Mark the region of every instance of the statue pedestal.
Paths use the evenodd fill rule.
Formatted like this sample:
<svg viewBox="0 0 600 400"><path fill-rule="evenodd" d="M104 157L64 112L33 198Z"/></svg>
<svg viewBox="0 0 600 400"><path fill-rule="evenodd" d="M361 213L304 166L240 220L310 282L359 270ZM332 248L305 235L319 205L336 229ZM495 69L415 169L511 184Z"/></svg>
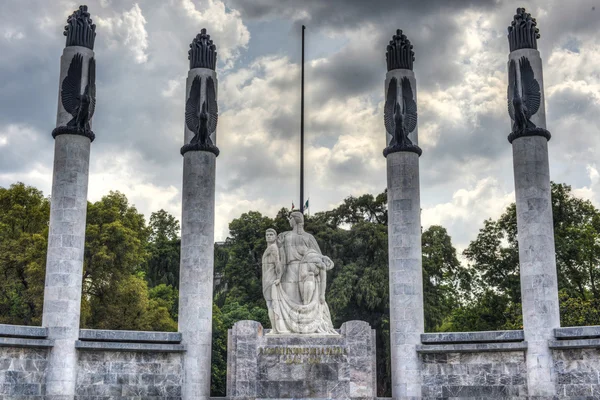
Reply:
<svg viewBox="0 0 600 400"><path fill-rule="evenodd" d="M255 321L239 321L229 330L228 341L227 398L371 398L376 397L376 363L375 332L365 321L350 321L343 324L338 335L269 335L270 330L264 330L261 324Z"/></svg>

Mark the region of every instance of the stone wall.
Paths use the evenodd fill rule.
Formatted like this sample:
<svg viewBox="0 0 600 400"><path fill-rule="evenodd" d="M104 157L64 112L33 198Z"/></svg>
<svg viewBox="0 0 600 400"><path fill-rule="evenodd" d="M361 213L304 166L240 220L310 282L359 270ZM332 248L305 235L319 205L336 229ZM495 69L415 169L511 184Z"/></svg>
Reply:
<svg viewBox="0 0 600 400"><path fill-rule="evenodd" d="M261 324L251 321L242 321L237 338L230 337L229 357L239 356L238 364L228 364L228 390L236 391L234 385L244 381L257 392L229 392L229 398L259 397L270 398L311 397L328 398L374 398L370 391L375 386L374 333L365 322L351 321L343 325L339 337L283 337L263 336ZM86 330L81 330L76 345L78 357L76 400L178 400L182 398L184 349L180 333ZM421 335L421 344L417 348L421 369L420 383L423 399L475 399L498 398L525 399L528 395L526 356L527 345L522 331L497 331L492 332L437 333ZM0 400L42 400L48 396L45 381L47 375L49 349L54 345L45 328L4 325L0 324ZM600 399L600 327L556 328L553 339L548 344L553 356L557 399ZM318 354L315 339L321 343Z"/></svg>
<svg viewBox="0 0 600 400"><path fill-rule="evenodd" d="M45 379L51 342L45 339L47 335L47 328L7 325L0 324L0 399L17 399L26 400L43 399L46 391Z"/></svg>
<svg viewBox="0 0 600 400"><path fill-rule="evenodd" d="M578 349L557 349L553 350L553 355L554 365L557 376L557 393L560 398L564 398L579 397L583 398L587 397L596 399L600 397L600 383L598 373L600 370L600 348L580 348Z"/></svg>
<svg viewBox="0 0 600 400"><path fill-rule="evenodd" d="M76 400L95 400L107 398L123 400L128 399L179 399L182 395L182 384L183 348L180 333L100 330L80 330L80 340L75 344L78 351L78 361L76 391Z"/></svg>
<svg viewBox="0 0 600 400"><path fill-rule="evenodd" d="M75 344L78 358L75 400L95 400L156 399L175 400L181 398L183 377L182 370L184 352L180 333L88 330L80 330L79 339ZM0 400L41 400L49 396L46 382L49 365L49 350L54 345L54 341L46 339L49 331L45 328L5 325L0 324Z"/></svg>
<svg viewBox="0 0 600 400"><path fill-rule="evenodd" d="M422 346L418 347L422 370L422 398L427 399L443 398L448 399L489 398L527 398L527 373L525 355L526 345L523 341L523 331L501 331L495 332L436 334L422 334Z"/></svg>
<svg viewBox="0 0 600 400"><path fill-rule="evenodd" d="M525 355L523 351L517 352L469 353L435 353L422 355L422 398L438 398L442 397L448 399L454 398L485 397L517 397L525 399L527 395Z"/></svg>
<svg viewBox="0 0 600 400"><path fill-rule="evenodd" d="M560 328L554 330L554 335L557 340L550 342L556 376L556 390L560 399L579 398L586 398L595 399L600 398L600 326Z"/></svg>
<svg viewBox="0 0 600 400"><path fill-rule="evenodd" d="M48 349L32 348L0 347L0 399L13 399L18 398L24 400L42 399L45 392L45 377L48 354Z"/></svg>
<svg viewBox="0 0 600 400"><path fill-rule="evenodd" d="M182 353L168 353L152 351L135 352L129 351L86 350L78 351L78 368L76 392L76 399L83 400L97 400L99 395L113 399L138 399L142 397L146 399L176 399L181 397L182 381Z"/></svg>

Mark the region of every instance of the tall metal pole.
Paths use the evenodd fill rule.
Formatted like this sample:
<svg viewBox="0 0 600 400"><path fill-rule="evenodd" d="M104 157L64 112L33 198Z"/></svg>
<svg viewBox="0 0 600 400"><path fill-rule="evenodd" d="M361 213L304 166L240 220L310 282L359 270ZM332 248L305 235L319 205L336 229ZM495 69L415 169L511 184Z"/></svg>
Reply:
<svg viewBox="0 0 600 400"><path fill-rule="evenodd" d="M304 213L304 35L305 27L306 26L302 25L302 51L301 84L301 143L300 150L301 148L300 161L300 212Z"/></svg>

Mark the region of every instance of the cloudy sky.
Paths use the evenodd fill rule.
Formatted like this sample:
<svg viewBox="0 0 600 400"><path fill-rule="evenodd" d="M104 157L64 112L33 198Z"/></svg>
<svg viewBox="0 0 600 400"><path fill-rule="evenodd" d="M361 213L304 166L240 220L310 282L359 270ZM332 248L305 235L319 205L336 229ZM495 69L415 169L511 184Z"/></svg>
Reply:
<svg viewBox="0 0 600 400"><path fill-rule="evenodd" d="M538 43L544 63L547 123L553 137L549 144L552 180L571 184L578 195L600 204L600 46L596 37L600 28L600 0L541 0L522 2L490 0L120 0L88 0L89 9L96 24L97 99L90 171L89 200L96 201L111 190L120 190L144 214L163 208L180 217L184 103L188 45L201 28L207 28L218 48L219 107L216 212L216 241L226 238L228 221L251 209L273 216L279 208L299 203L300 25L306 24L306 192L310 197L311 213L330 209L348 196L382 192L385 187L383 104L386 45L397 28L403 29L415 47L418 93L422 212L423 225L440 224L447 228L459 250L475 237L485 218L498 216L514 198L511 148L506 138L510 128L506 107L507 62L508 46L506 30L518 6L525 6L537 19L542 37ZM53 156L53 141L58 89L59 60L65 41L62 31L67 17L80 3L62 0L1 0L0 5L0 184L4 188L19 180L50 194Z"/></svg>

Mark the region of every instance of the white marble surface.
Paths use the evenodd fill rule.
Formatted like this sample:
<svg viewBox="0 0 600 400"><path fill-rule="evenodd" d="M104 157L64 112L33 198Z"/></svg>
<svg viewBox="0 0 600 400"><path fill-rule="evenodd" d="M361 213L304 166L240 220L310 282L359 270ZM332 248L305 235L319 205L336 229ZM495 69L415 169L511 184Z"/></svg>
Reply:
<svg viewBox="0 0 600 400"><path fill-rule="evenodd" d="M55 140L55 149L50 218L42 326L48 328L48 339L55 341L48 359L48 373L46 377L46 392L49 396L58 395L72 397L75 392L77 353L74 346L79 334L82 275L85 234L90 147L90 139L83 136L66 134L57 136Z"/></svg>
<svg viewBox="0 0 600 400"><path fill-rule="evenodd" d="M419 398L421 394L421 385L420 362L416 349L421 343L421 335L424 330L422 267L419 172L419 156L412 152L398 152L387 155L388 223L388 238L389 260L391 358L392 380L392 394L394 398Z"/></svg>
<svg viewBox="0 0 600 400"><path fill-rule="evenodd" d="M179 331L182 335L182 343L187 349L184 359L184 373L183 400L209 399L210 394L212 323L212 307L214 255L214 218L216 157L213 153L202 151L188 151L183 158L182 214L181 223L181 249L179 303Z"/></svg>
<svg viewBox="0 0 600 400"><path fill-rule="evenodd" d="M334 266L333 261L322 253L314 237L309 233L304 231L304 215L300 212L292 212L289 218L290 226L293 230L281 233L275 239L273 229L267 230L266 235L268 246L263 255L263 293L266 300L272 327L271 334L325 334L338 335L334 330L328 305L326 301L326 290L327 274Z"/></svg>
<svg viewBox="0 0 600 400"><path fill-rule="evenodd" d="M548 342L554 339L553 329L560 326L556 264L548 157L548 142L546 138L539 136L517 138L512 142L516 201L522 302L523 324L525 339L528 343L527 360L529 395L534 396L552 396L555 392L552 353L548 346Z"/></svg>

